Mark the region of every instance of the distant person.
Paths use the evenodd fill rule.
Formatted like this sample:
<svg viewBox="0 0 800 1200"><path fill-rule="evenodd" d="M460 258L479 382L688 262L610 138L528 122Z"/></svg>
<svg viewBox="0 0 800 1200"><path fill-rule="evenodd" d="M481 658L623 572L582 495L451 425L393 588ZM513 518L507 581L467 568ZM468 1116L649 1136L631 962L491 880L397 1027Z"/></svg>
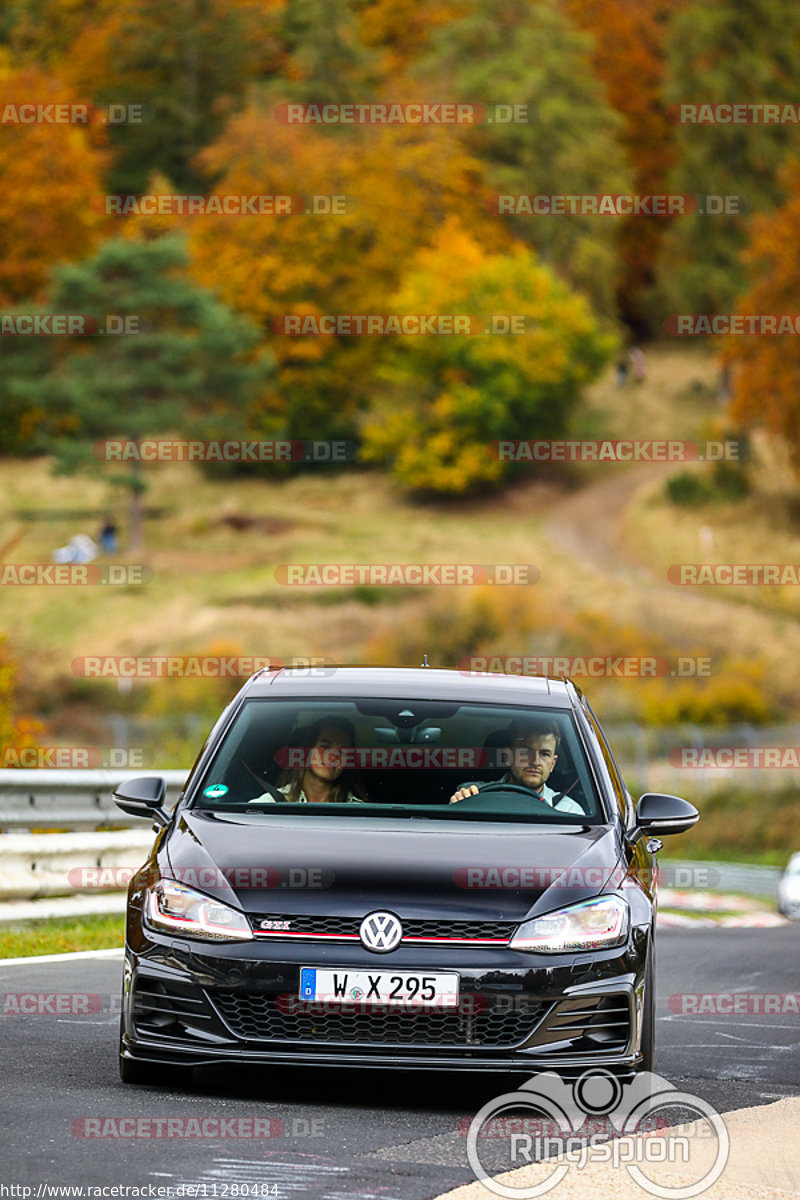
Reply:
<svg viewBox="0 0 800 1200"><path fill-rule="evenodd" d="M627 357L621 357L617 362L616 369L617 383L619 387L624 387L628 379L629 367L629 363Z"/></svg>
<svg viewBox="0 0 800 1200"><path fill-rule="evenodd" d="M119 546L118 533L116 525L112 519L107 518L100 531L99 538L100 547L103 553L108 554L117 554L119 550Z"/></svg>
<svg viewBox="0 0 800 1200"><path fill-rule="evenodd" d="M79 534L72 537L66 546L55 549L51 554L51 561L58 564L70 563L83 564L91 562L98 554L98 547L94 540L87 534Z"/></svg>
<svg viewBox="0 0 800 1200"><path fill-rule="evenodd" d="M511 754L511 769L496 783L509 783L526 788L531 792L531 798L553 809L566 813L585 815L582 806L569 796L555 791L547 786L547 782L556 764L561 737L556 721L547 718L515 722L508 730L508 748ZM450 803L456 803L471 795L475 795L490 784L464 783L458 788L450 799Z"/></svg>
<svg viewBox="0 0 800 1200"><path fill-rule="evenodd" d="M646 378L647 369L645 353L638 347L633 347L630 352L630 358L634 381L640 385Z"/></svg>
<svg viewBox="0 0 800 1200"><path fill-rule="evenodd" d="M355 729L348 720L337 717L324 717L303 732L302 746L308 749L303 766L288 768L283 772L277 790L283 794L288 802L305 803L367 803L367 797L358 772L351 768L343 767L341 751L355 746ZM273 795L265 793L250 803L277 802Z"/></svg>

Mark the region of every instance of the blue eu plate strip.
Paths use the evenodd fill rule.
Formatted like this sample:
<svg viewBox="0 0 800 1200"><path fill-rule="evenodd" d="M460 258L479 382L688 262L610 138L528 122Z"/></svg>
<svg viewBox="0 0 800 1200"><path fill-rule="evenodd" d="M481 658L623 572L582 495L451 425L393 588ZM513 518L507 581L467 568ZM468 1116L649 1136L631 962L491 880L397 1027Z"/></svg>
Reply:
<svg viewBox="0 0 800 1200"><path fill-rule="evenodd" d="M301 998L306 999L313 999L316 992L316 969L312 968L301 968L300 993Z"/></svg>

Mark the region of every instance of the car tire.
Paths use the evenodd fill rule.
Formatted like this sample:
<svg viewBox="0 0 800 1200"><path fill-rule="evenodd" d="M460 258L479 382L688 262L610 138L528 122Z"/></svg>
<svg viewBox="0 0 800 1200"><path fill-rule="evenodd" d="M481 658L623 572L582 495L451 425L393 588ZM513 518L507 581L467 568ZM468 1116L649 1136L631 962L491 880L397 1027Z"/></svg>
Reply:
<svg viewBox="0 0 800 1200"><path fill-rule="evenodd" d="M642 1017L642 1028L640 1048L642 1059L637 1069L640 1072L652 1072L654 1068L655 1050L655 948L653 939L651 935L645 975Z"/></svg>

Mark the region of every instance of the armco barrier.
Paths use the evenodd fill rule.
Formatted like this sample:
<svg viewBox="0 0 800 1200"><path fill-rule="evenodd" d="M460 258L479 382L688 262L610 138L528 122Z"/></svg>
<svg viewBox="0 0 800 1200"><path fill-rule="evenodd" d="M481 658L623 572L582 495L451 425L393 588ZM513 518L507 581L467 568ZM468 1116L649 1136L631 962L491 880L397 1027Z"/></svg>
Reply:
<svg viewBox="0 0 800 1200"><path fill-rule="evenodd" d="M143 828L141 819L127 816L113 802L112 791L119 782L143 775L161 775L167 781L167 804L173 806L189 773L183 770L116 770L0 769L0 834L26 830L40 831L95 830L103 826Z"/></svg>
<svg viewBox="0 0 800 1200"><path fill-rule="evenodd" d="M184 771L24 770L0 770L0 901L82 895L81 880L92 877L81 872L80 868L135 868L142 865L155 836L149 822L128 816L115 806L111 792L118 783L141 774L159 774L167 780L167 806L175 804L188 772Z"/></svg>

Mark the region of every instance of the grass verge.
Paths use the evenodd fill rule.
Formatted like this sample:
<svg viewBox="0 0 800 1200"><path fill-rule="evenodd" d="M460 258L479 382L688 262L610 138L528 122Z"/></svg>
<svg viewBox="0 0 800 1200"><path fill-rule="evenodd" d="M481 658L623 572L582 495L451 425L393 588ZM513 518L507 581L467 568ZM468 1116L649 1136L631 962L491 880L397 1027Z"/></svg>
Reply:
<svg viewBox="0 0 800 1200"><path fill-rule="evenodd" d="M122 946L124 940L125 914L108 915L35 921L0 927L0 959L110 948Z"/></svg>

